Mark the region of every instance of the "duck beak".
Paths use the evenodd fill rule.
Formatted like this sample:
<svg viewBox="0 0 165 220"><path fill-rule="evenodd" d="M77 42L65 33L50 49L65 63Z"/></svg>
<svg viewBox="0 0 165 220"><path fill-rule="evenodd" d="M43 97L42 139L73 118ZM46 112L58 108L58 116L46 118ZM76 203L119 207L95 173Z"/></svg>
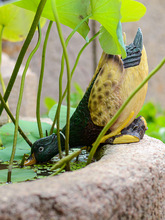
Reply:
<svg viewBox="0 0 165 220"><path fill-rule="evenodd" d="M36 164L36 159L34 155L34 153L31 155L30 156L24 163L24 166L27 166Z"/></svg>

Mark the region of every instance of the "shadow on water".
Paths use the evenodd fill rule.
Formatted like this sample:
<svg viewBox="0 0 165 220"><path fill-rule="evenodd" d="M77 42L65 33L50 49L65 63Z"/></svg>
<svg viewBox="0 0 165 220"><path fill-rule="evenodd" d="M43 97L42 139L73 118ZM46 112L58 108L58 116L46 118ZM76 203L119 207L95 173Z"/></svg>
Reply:
<svg viewBox="0 0 165 220"><path fill-rule="evenodd" d="M0 170L7 169L8 168L8 164L2 164L0 161Z"/></svg>

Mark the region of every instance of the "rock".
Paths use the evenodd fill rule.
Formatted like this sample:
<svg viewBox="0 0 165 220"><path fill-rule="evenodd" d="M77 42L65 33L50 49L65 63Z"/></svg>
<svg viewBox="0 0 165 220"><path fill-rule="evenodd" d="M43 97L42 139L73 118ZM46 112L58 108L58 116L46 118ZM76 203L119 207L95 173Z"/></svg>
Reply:
<svg viewBox="0 0 165 220"><path fill-rule="evenodd" d="M23 220L28 219L33 220L58 219L62 220L66 219L93 220L115 220L120 219L124 220L129 219L135 220L144 219L163 220L165 215L165 145L160 141L145 135L144 139L137 143L130 144L112 145L106 146L103 157L99 161L92 164L83 169L70 173L65 173L58 176L30 182L1 186L0 189L0 220Z"/></svg>

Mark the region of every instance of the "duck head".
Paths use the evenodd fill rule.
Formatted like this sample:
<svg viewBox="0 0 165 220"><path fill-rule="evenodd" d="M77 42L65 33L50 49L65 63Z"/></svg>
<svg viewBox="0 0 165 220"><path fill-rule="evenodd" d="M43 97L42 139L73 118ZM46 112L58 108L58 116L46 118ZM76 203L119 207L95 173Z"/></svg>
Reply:
<svg viewBox="0 0 165 220"><path fill-rule="evenodd" d="M24 165L33 165L33 164L45 162L50 160L54 155L58 154L58 145L57 136L54 134L51 135L43 138L42 138L34 142L31 148L31 154L27 160L25 161Z"/></svg>

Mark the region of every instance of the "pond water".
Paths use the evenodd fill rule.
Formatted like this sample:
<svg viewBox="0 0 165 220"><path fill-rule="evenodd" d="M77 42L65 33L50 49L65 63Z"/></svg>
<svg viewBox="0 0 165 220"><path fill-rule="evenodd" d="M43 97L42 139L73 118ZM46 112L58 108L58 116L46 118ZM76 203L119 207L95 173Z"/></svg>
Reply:
<svg viewBox="0 0 165 220"><path fill-rule="evenodd" d="M54 156L48 163L37 164L32 166L28 166L21 168L20 167L20 161L14 161L13 166L13 170L18 170L19 168L19 173L18 171L17 175L18 176L15 181L13 182L17 182L16 180L19 182L24 181L31 180L29 181L33 180L43 178L52 174L55 171L50 171L51 167L59 160L58 156ZM71 172L72 171L82 168L86 166L87 159L89 154L86 150L82 150L82 151L78 158L74 158L70 163ZM10 163L6 161L7 162L0 162L0 185L5 183L7 178L8 164ZM31 170L33 178L28 179L28 178L26 179L26 174L25 173L29 171L30 172ZM70 153L77 151L77 149L73 149L69 151L71 152ZM24 178L24 177L20 177L23 176L25 176L25 178L25 179L22 180L21 178ZM64 170L59 173L61 173L65 172L65 170ZM29 176L29 173L28 174ZM14 177L14 174L13 175ZM1 180L2 179L4 180Z"/></svg>

